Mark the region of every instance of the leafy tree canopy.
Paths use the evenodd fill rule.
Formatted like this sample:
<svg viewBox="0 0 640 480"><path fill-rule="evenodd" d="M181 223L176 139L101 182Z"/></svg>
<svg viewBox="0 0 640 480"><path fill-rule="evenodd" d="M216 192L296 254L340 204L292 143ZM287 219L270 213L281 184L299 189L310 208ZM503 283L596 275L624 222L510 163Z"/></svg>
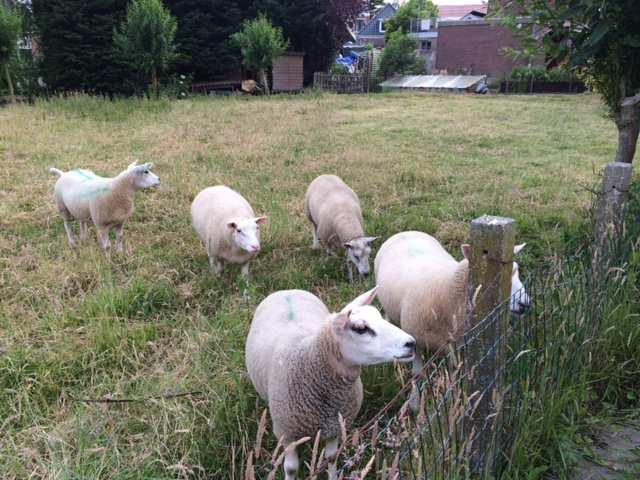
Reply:
<svg viewBox="0 0 640 480"><path fill-rule="evenodd" d="M438 7L430 0L410 0L402 5L394 16L385 22L385 38L389 39L392 32L400 31L403 33L408 33L410 29L411 21L417 19L424 19L438 16Z"/></svg>
<svg viewBox="0 0 640 480"><path fill-rule="evenodd" d="M631 162L634 156L640 125L640 9L637 0L558 0L551 2L540 0L510 0L503 3L507 23L523 38L522 54L532 56L542 53L550 60L582 74L597 90L602 96L618 126L619 138L617 161ZM533 22L522 22L520 16L530 17Z"/></svg>
<svg viewBox="0 0 640 480"><path fill-rule="evenodd" d="M388 78L397 74L414 74L416 75L425 73L425 60L418 54L417 49L418 45L417 41L401 31L397 31L391 33L387 41L380 60L379 75L383 78Z"/></svg>

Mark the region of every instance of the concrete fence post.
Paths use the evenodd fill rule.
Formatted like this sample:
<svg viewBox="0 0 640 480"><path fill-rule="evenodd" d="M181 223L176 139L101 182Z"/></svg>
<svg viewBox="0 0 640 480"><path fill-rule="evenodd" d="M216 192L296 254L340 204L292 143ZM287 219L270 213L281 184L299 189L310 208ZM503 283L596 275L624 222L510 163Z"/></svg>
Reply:
<svg viewBox="0 0 640 480"><path fill-rule="evenodd" d="M612 162L605 167L603 175L602 191L598 202L595 226L595 249L593 257L593 271L598 277L608 269L609 255L616 242L621 236L625 213L625 207L629 197L632 174L632 164L617 162Z"/></svg>
<svg viewBox="0 0 640 480"><path fill-rule="evenodd" d="M466 439L472 438L469 461L470 473L473 478L480 478L486 475L493 478L493 463L490 458L491 444L494 433L492 427L501 415L498 398L494 393L502 391L502 367L505 357L505 338L508 320L508 315L504 315L504 308L495 308L509 301L511 289L512 266L516 232L516 225L514 219L492 216L482 216L471 223L471 249L469 259L469 278L467 288L468 301L466 319L466 371L469 375L467 397L472 396L467 408L469 416L465 421Z"/></svg>

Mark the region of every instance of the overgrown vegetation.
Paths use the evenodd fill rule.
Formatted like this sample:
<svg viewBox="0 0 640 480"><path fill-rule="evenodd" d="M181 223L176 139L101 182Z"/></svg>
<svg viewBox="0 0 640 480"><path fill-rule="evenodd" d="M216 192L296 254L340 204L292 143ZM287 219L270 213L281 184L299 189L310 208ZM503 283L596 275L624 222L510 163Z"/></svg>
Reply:
<svg viewBox="0 0 640 480"><path fill-rule="evenodd" d="M397 31L390 35L380 59L380 65L378 75L383 79L399 74L411 74L415 75L424 74L426 70L425 60L417 51L418 45L418 41L404 33Z"/></svg>
<svg viewBox="0 0 640 480"><path fill-rule="evenodd" d="M315 292L334 310L371 285L372 280L348 285L342 259L311 250L311 232L302 207L305 186L319 173L340 174L361 196L367 230L384 239L401 230L416 229L435 235L458 258L459 245L468 239L469 221L484 213L512 216L518 221L518 240L529 243L521 263L522 275L559 256L570 255L588 230L584 220L591 198L584 185L593 185L596 171L613 155L615 130L596 96L487 97L389 94L357 97L317 94L263 98L194 98L179 102L139 99L108 101L83 95L0 110L0 192L0 478L21 480L29 475L96 478L240 478L244 454L253 443L264 403L259 401L244 372L244 341L255 306L268 294L277 289L300 288ZM108 261L92 236L75 251L69 249L50 194L54 180L47 168L89 168L102 175L115 174L134 159L155 162L163 186L138 198L135 214L127 228L128 253ZM240 191L271 220L263 233L263 250L252 266L251 299L244 301L232 267L219 280L211 277L204 251L189 224L189 205L196 193L206 186L223 183ZM606 322L622 326L604 332L598 369L610 378L595 391L609 402L627 399L637 368L628 359L637 354L637 342L628 345L624 325L632 326L635 317L615 320L628 307L619 307ZM362 424L394 395L408 369L372 368L364 373L365 403L356 424ZM567 434L578 422L566 422L558 427L560 442L539 444L531 457L542 464L574 450ZM115 404L91 404L78 399L122 398L143 401ZM181 398L148 398L183 392L201 392ZM532 439L548 438L537 432L538 424L531 424ZM568 401L579 398L565 391Z"/></svg>
<svg viewBox="0 0 640 480"><path fill-rule="evenodd" d="M20 38L22 30L22 18L17 9L7 6L3 3L0 3L0 67L9 92L10 101L15 103L15 99L14 82L11 76L10 67L11 60L16 57L18 48L18 41Z"/></svg>
<svg viewBox="0 0 640 480"><path fill-rule="evenodd" d="M438 7L430 0L410 0L401 5L396 14L385 22L385 37L387 41L391 39L391 35L396 32L400 32L406 34L410 32L411 22L415 22L424 19L434 18L438 17Z"/></svg>

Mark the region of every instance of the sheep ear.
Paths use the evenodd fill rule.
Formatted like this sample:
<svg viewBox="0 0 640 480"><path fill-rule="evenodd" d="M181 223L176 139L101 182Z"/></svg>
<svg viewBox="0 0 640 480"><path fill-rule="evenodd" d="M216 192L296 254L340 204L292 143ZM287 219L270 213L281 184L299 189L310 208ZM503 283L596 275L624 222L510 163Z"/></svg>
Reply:
<svg viewBox="0 0 640 480"><path fill-rule="evenodd" d="M346 249L350 249L352 248L352 244L350 242L347 242L343 243L343 245Z"/></svg>
<svg viewBox="0 0 640 480"><path fill-rule="evenodd" d="M526 245L526 243L522 243L524 244L516 245L514 248L514 254L518 254Z"/></svg>
<svg viewBox="0 0 640 480"><path fill-rule="evenodd" d="M268 217L264 216L259 216L261 217L257 217L254 219L255 223L259 225L264 223L267 221Z"/></svg>
<svg viewBox="0 0 640 480"><path fill-rule="evenodd" d="M230 222L228 223L227 224L228 228L233 229L231 230L236 230L237 228L237 223L235 222Z"/></svg>
<svg viewBox="0 0 640 480"><path fill-rule="evenodd" d="M370 305L373 301L376 295L378 287L377 286L372 289L359 296L342 309L340 313L349 312L355 308L361 306Z"/></svg>
<svg viewBox="0 0 640 480"><path fill-rule="evenodd" d="M372 236L374 237L365 237L364 239L367 244L371 244L371 243L379 238L381 238L377 236Z"/></svg>
<svg viewBox="0 0 640 480"><path fill-rule="evenodd" d="M150 170L151 169L152 169L154 165L153 162L147 162L149 163L145 163L144 166L145 168Z"/></svg>
<svg viewBox="0 0 640 480"><path fill-rule="evenodd" d="M335 314L333 320L332 324L334 331L339 332L347 328L349 321L349 317L351 313L351 310L344 311L344 310L339 313Z"/></svg>
<svg viewBox="0 0 640 480"><path fill-rule="evenodd" d="M470 259L471 255L471 245L467 244L462 244L461 247L461 251L465 259Z"/></svg>
<svg viewBox="0 0 640 480"><path fill-rule="evenodd" d="M135 161L128 165L127 170L131 170L135 168L136 167L138 163L136 159Z"/></svg>

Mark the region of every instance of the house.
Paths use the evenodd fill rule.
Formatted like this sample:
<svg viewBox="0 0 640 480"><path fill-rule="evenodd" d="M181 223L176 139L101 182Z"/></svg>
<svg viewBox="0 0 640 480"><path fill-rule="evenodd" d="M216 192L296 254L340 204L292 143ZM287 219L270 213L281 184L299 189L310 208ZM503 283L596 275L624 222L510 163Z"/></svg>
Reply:
<svg viewBox="0 0 640 480"><path fill-rule="evenodd" d="M371 43L376 48L384 48L385 40L384 22L394 16L398 10L393 4L385 4L383 7L379 8L370 20L365 24L361 23L362 27L356 34L357 42L361 44Z"/></svg>

